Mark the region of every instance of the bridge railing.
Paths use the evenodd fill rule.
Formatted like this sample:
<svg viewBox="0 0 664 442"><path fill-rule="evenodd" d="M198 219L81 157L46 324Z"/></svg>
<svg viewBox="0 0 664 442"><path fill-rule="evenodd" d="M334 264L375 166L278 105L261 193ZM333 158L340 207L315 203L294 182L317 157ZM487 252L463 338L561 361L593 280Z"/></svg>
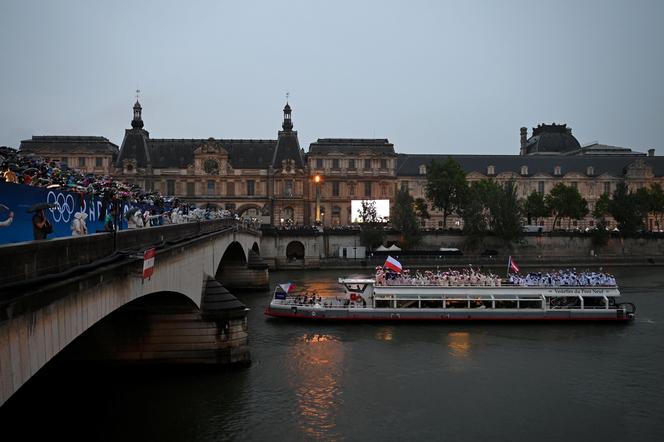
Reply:
<svg viewBox="0 0 664 442"><path fill-rule="evenodd" d="M60 238L49 240L23 242L0 246L0 289L9 284L41 277L46 275L65 272L77 267L86 265L123 256L167 243L172 243L216 232L225 231L229 229L249 231L258 234L256 230L247 227L233 219L221 219L172 225L158 226L147 228L95 234L79 237Z"/></svg>

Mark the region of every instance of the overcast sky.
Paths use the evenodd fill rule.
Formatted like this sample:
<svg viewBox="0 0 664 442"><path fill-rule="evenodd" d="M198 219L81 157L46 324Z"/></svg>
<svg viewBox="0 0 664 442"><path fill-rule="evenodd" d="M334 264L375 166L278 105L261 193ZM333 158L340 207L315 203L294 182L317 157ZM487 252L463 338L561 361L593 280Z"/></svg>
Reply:
<svg viewBox="0 0 664 442"><path fill-rule="evenodd" d="M275 138L281 124L286 92L290 92L293 120L302 147L325 137L388 138L399 152L518 154L520 126L531 128L542 122L566 122L582 144L594 141L644 150L653 147L664 155L664 1L586 1L582 0L526 1L299 1L51 1L1 0L0 5L0 144L18 147L20 140L35 135L99 135L120 145L125 128L129 128L136 89L140 87L145 127L153 138Z"/></svg>

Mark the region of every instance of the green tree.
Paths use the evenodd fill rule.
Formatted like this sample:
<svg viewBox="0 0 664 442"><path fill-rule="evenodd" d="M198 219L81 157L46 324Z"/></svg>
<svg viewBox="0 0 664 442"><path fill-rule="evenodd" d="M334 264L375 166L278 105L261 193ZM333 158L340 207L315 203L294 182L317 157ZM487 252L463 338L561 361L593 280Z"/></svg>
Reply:
<svg viewBox="0 0 664 442"><path fill-rule="evenodd" d="M664 214L664 191L659 183L653 183L650 188L651 200L651 211L655 218L656 229L661 231L664 226L663 220Z"/></svg>
<svg viewBox="0 0 664 442"><path fill-rule="evenodd" d="M608 206L608 212L615 220L620 231L621 236L629 236L635 234L638 230L642 228L644 215L644 211L647 211L647 208L643 207L643 201L632 192L630 192L626 184L621 182L616 187Z"/></svg>
<svg viewBox="0 0 664 442"><path fill-rule="evenodd" d="M428 219L430 219L430 215L428 211L428 206L427 201L423 198L419 198L415 199L415 212L417 217L422 221Z"/></svg>
<svg viewBox="0 0 664 442"><path fill-rule="evenodd" d="M500 192L500 187L494 180L488 179L472 182L465 193L465 198L463 204L459 209L459 213L463 220L464 224L463 231L465 236L466 246L470 248L478 248L483 242L485 237L489 232L494 224L492 209L493 201L497 200Z"/></svg>
<svg viewBox="0 0 664 442"><path fill-rule="evenodd" d="M415 201L407 189L402 188L397 191L395 197L395 203L391 218L392 226L401 232L401 243L403 247L411 249L419 245L421 239L421 235L415 207Z"/></svg>
<svg viewBox="0 0 664 442"><path fill-rule="evenodd" d="M360 240L361 244L372 250L383 243L385 236L383 225L380 221L377 212L375 201L365 200L361 202L361 206L357 213L360 220Z"/></svg>
<svg viewBox="0 0 664 442"><path fill-rule="evenodd" d="M427 172L426 197L432 202L432 207L441 211L443 216L443 228L446 228L447 217L452 214L457 213L464 199L468 189L465 173L458 162L449 156L446 161L442 163L433 160L428 167Z"/></svg>
<svg viewBox="0 0 664 442"><path fill-rule="evenodd" d="M544 196L541 192L533 191L525 200L523 204L523 209L524 215L527 220L527 224L531 226L533 217L536 221L540 218L544 218L549 216L550 214L546 205Z"/></svg>
<svg viewBox="0 0 664 442"><path fill-rule="evenodd" d="M523 231L521 219L522 208L517 195L517 190L515 182L510 180L497 190L494 190L494 194L488 204L491 214L491 222L490 226L495 235L500 238L510 247L513 242L517 242L523 238Z"/></svg>
<svg viewBox="0 0 664 442"><path fill-rule="evenodd" d="M605 218L608 213L608 210L610 202L610 198L608 194L604 192L596 202L593 210L592 215L595 220L595 230L592 232L591 241L594 247L600 247L606 245L609 240L609 233L607 229L607 223Z"/></svg>
<svg viewBox="0 0 664 442"><path fill-rule="evenodd" d="M576 187L571 186L567 186L562 183L558 183L545 198L546 207L550 214L554 216L554 229L559 219L563 218L576 219L580 219L584 217L588 214L588 208L587 201L581 196Z"/></svg>

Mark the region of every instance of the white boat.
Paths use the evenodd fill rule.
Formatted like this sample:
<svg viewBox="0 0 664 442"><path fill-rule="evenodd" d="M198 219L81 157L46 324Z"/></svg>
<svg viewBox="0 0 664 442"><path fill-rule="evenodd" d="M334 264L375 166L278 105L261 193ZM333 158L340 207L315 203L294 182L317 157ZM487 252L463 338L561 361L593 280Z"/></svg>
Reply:
<svg viewBox="0 0 664 442"><path fill-rule="evenodd" d="M382 280L378 285L375 278L340 278L339 282L344 292L334 298L322 298L315 295L286 293L278 285L265 314L274 317L317 320L358 321L467 321L471 320L492 321L628 321L634 319L635 307L632 303L619 303L620 293L618 285L522 285L490 281L489 285L448 285L412 283L406 284L386 284Z"/></svg>

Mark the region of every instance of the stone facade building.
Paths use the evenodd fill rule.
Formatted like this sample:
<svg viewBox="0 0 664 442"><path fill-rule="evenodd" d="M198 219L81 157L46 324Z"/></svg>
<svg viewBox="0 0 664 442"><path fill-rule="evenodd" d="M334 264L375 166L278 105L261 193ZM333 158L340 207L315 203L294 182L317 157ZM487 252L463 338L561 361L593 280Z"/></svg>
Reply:
<svg viewBox="0 0 664 442"><path fill-rule="evenodd" d="M34 136L30 139L21 141L20 149L23 154L32 154L47 158L58 163L65 163L70 167L84 172L105 175L111 173L115 161L118 154L118 146L103 137L95 136Z"/></svg>
<svg viewBox="0 0 664 442"><path fill-rule="evenodd" d="M72 167L80 167L90 172L110 171L118 178L198 205L232 209L241 216L259 218L272 225L310 225L319 222L326 226L342 226L351 224L358 214L352 214L351 201L364 199L393 201L396 189L407 188L414 198L426 198L426 172L432 160L443 161L449 156L458 161L470 181L492 178L502 183L514 180L519 198L525 198L533 192L548 193L558 182L577 187L592 211L600 195L614 191L618 183L625 182L632 190L664 182L664 157L656 157L652 148L645 154L627 148L594 143L582 146L565 124L543 124L533 129L530 138L526 128L520 128L520 147L518 155L399 154L387 139L363 139L323 138L311 143L307 153L300 147L297 132L293 129L292 110L288 102L284 108L282 126L274 140L205 138L197 139L153 139L144 127L141 104L137 101L134 106L131 128L126 130L119 152L114 144L101 137L36 137L21 142L21 150L65 161ZM443 226L441 213L430 209L431 218L423 221L423 227L435 229ZM569 227L581 229L594 226L590 214L586 219L572 222ZM449 217L447 227L462 227L461 220ZM553 229L552 219L536 221L547 230ZM660 229L650 221L649 229Z"/></svg>

